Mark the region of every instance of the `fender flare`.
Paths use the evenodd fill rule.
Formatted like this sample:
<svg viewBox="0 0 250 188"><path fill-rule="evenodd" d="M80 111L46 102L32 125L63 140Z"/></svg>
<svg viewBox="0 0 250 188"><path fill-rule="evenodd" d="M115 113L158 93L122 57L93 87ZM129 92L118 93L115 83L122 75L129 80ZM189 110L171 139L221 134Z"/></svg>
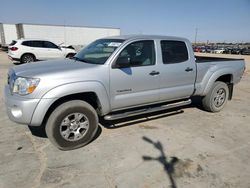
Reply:
<svg viewBox="0 0 250 188"><path fill-rule="evenodd" d="M47 112L51 106L55 102L59 99L67 96L80 93L91 92L95 93L99 101L101 108L101 114L107 114L110 110L110 102L108 94L106 89L102 83L95 81L88 81L86 82L77 82L64 84L56 87L50 90L46 93L44 94L36 107L34 112L32 116L32 119L30 125L33 126L40 126L42 123Z"/></svg>
<svg viewBox="0 0 250 188"><path fill-rule="evenodd" d="M217 79L222 76L225 75L232 75L231 82L232 84L234 81L234 76L233 69L228 67L226 67L224 68L219 70L213 73L212 74L209 79L208 78L207 84L204 89L202 93L202 96L205 96L212 87Z"/></svg>

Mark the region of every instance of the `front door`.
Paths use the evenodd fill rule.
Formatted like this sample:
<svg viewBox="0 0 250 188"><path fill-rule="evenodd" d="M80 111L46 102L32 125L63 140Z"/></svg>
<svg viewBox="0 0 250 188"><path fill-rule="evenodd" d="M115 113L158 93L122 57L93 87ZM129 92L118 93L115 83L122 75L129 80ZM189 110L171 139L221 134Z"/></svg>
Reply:
<svg viewBox="0 0 250 188"><path fill-rule="evenodd" d="M46 49L47 56L46 54L47 59L63 58L64 58L64 56L63 52L58 46L53 43L48 41L44 41L43 43L45 51Z"/></svg>
<svg viewBox="0 0 250 188"><path fill-rule="evenodd" d="M116 110L129 107L141 105L155 102L159 100L159 74L158 65L156 64L155 51L155 45L153 40L143 40L130 43L121 51L117 58L116 62L114 62L110 71L110 86L111 108ZM120 59L127 59L128 63L128 67L119 68Z"/></svg>

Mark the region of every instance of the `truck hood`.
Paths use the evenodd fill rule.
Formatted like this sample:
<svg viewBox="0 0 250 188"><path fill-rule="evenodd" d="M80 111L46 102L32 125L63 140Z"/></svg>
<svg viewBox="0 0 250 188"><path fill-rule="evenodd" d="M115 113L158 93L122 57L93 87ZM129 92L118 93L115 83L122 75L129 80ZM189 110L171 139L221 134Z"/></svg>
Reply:
<svg viewBox="0 0 250 188"><path fill-rule="evenodd" d="M49 77L55 78L76 77L80 75L76 73L84 74L83 73L84 69L88 73L87 69L92 69L96 67L103 66L101 65L90 64L70 59L59 59L57 60L43 61L30 63L30 64L19 65L12 68L17 76L26 77L42 78L44 77L48 78Z"/></svg>

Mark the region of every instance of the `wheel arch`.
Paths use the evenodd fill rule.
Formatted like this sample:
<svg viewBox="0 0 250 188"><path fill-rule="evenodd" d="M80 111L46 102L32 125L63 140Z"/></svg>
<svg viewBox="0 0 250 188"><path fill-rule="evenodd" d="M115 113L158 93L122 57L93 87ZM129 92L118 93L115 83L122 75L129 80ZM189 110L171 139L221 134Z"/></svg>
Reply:
<svg viewBox="0 0 250 188"><path fill-rule="evenodd" d="M50 115L59 105L69 101L77 100L81 100L86 102L92 106L97 112L97 114L100 114L101 112L101 105L98 96L93 92L84 92L82 93L76 93L64 96L60 98L59 98L52 103L47 110L47 111L44 116L43 119L42 123L46 123L46 122Z"/></svg>
<svg viewBox="0 0 250 188"><path fill-rule="evenodd" d="M220 81L226 83L229 89L229 95L228 99L230 100L232 99L233 91L234 81L233 77L234 79L233 72L232 74L230 70L230 73L225 73L215 74L211 76L209 80L205 89L204 90L203 95L204 97L213 86L216 81Z"/></svg>
<svg viewBox="0 0 250 188"><path fill-rule="evenodd" d="M51 90L45 94L44 95L37 106L33 114L32 119L30 125L33 126L40 126L46 119L51 113L54 109L64 102L72 100L82 100L88 103L96 110L98 115L104 115L108 113L110 109L110 105L108 96L106 90L103 85L97 82L93 83L87 82L89 83L80 82L78 83L73 83L60 86L57 87Z"/></svg>
<svg viewBox="0 0 250 188"><path fill-rule="evenodd" d="M35 58L33 59L36 60L36 56L32 53L30 52L26 52L22 54L20 58L21 61L24 55L31 55Z"/></svg>
<svg viewBox="0 0 250 188"><path fill-rule="evenodd" d="M214 81L216 82L217 81L221 81L227 84L229 84L233 83L233 74L225 74L220 76Z"/></svg>

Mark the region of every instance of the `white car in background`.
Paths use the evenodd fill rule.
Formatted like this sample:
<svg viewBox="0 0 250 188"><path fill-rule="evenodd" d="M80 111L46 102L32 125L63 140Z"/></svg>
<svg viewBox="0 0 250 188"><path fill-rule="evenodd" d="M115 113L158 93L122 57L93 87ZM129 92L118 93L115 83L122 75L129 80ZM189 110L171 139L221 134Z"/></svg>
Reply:
<svg viewBox="0 0 250 188"><path fill-rule="evenodd" d="M28 63L41 60L46 60L60 58L66 58L74 56L76 53L75 49L69 48L62 48L51 42L47 40L33 39L20 39L18 40L13 40L11 44L9 45L8 50L8 55L10 59L14 61L18 61L22 63Z"/></svg>
<svg viewBox="0 0 250 188"><path fill-rule="evenodd" d="M222 54L226 51L225 50L224 48L217 48L219 49L215 49L213 52L216 54Z"/></svg>

